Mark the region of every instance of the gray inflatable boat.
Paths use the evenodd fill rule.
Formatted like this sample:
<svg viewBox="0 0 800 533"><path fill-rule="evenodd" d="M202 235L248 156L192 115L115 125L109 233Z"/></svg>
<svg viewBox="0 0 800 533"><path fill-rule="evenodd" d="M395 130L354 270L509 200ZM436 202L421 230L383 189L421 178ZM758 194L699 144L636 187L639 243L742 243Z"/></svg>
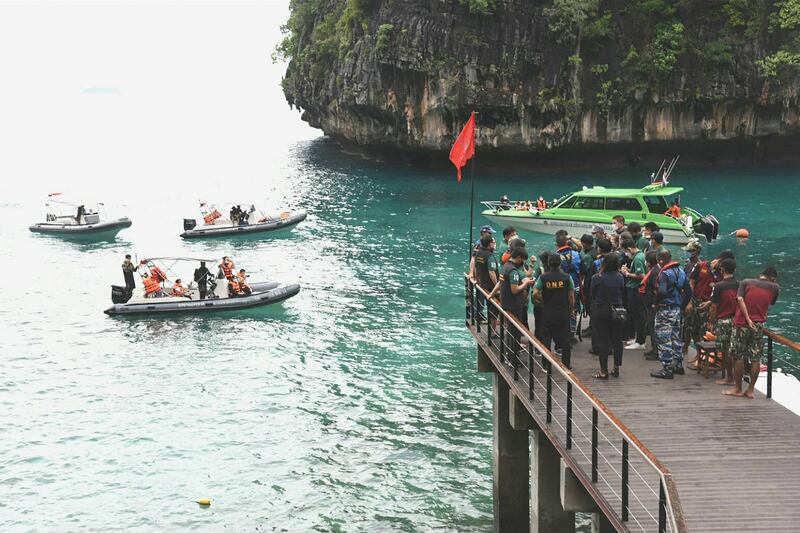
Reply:
<svg viewBox="0 0 800 533"><path fill-rule="evenodd" d="M304 211L297 211L290 214L284 218L275 219L249 224L235 225L226 220L211 224L207 224L197 227L195 219L184 219L184 231L180 236L185 239L200 238L223 237L252 235L291 228L306 219L307 213Z"/></svg>
<svg viewBox="0 0 800 533"><path fill-rule="evenodd" d="M77 239L91 239L95 240L112 239L122 230L131 226L132 222L129 218L125 217L113 220L108 220L92 222L92 217L87 217L87 223L77 223L73 217L58 217L61 218L52 221L37 223L28 227L31 232L58 236Z"/></svg>
<svg viewBox="0 0 800 533"><path fill-rule="evenodd" d="M263 282L250 284L252 291L251 295L233 297L227 296L226 280L218 280L217 289L209 292L205 299L200 299L196 289L190 290L187 296L181 297L163 295L159 297L145 298L141 291L124 303L116 303L104 311L108 315L158 315L168 313L184 313L212 311L240 310L273 304L287 299L299 293L301 287L297 284L281 285L275 282ZM112 300L119 301L120 295L124 293L124 287L112 286Z"/></svg>

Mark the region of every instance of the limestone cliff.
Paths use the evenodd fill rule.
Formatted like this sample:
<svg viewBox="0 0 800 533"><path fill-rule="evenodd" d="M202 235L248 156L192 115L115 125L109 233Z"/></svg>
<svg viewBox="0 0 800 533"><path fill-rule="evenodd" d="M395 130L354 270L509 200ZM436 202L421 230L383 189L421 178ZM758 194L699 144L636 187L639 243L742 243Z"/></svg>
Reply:
<svg viewBox="0 0 800 533"><path fill-rule="evenodd" d="M797 0L772 2L758 0L293 0L286 38L277 51L290 60L283 84L288 103L302 110L302 119L333 137L368 147L447 150L472 109L479 111L478 143L483 146L524 153L568 147L648 144L653 141L734 140L754 142L767 137L795 138L800 131L797 73L800 57L794 50L800 20L786 19L784 11Z"/></svg>

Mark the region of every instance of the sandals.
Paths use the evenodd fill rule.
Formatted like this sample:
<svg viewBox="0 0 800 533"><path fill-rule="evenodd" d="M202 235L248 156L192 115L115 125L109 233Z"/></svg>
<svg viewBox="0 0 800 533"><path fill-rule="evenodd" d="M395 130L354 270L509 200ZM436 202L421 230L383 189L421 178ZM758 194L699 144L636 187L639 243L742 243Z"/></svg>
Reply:
<svg viewBox="0 0 800 533"><path fill-rule="evenodd" d="M601 371L599 371L592 375L593 378L598 379L606 379L606 381L609 377L609 374L607 373L608 372L604 373Z"/></svg>

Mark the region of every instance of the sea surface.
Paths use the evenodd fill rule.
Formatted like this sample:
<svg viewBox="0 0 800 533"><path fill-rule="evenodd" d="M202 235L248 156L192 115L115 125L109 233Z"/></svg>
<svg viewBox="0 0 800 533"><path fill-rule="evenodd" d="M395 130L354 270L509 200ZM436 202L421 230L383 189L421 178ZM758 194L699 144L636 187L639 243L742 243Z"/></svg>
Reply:
<svg viewBox="0 0 800 533"><path fill-rule="evenodd" d="M282 99L278 86L283 66L268 59L286 12L286 2L236 3L7 4L0 6L0 50L18 50L0 57L6 83L0 85L0 176L0 239L4 254L0 318L0 531L484 531L492 529L491 383L474 369L476 348L464 328L463 272L468 250L469 181L457 185L454 172L377 163L347 153L306 126ZM696 169L677 167L672 183L686 187L683 203L718 216L725 234L743 226L753 235L746 242L725 236L705 254L734 249L742 276L755 276L766 263L777 266L783 291L769 325L796 340L800 275L797 248L800 185L796 169L771 167ZM301 283L302 293L280 305L243 313L134 319L108 317L101 311L110 305L110 285L123 283L120 267L124 254L213 258L229 255L255 279ZM196 216L199 200L307 209L310 217L292 232L257 240L181 241L181 219ZM554 197L587 185L640 186L652 170L544 172L532 168L501 175L478 166L476 199ZM63 192L63 199L100 199L111 215L128 214L134 225L112 242L83 244L30 234L26 227L42 217L44 198L50 192ZM553 247L550 236L526 234L532 253ZM174 269L185 278L196 265L189 263ZM209 509L192 502L199 498L211 498Z"/></svg>

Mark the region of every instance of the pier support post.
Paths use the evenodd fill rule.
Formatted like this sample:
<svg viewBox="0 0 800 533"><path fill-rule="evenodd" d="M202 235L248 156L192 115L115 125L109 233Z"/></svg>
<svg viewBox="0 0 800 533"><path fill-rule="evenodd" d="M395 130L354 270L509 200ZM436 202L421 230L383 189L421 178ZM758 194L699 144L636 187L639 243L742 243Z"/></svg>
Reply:
<svg viewBox="0 0 800 533"><path fill-rule="evenodd" d="M477 347L477 372L496 372L496 368L482 347L479 344Z"/></svg>
<svg viewBox="0 0 800 533"><path fill-rule="evenodd" d="M531 467L531 505L530 528L531 533L575 533L575 513L563 510L561 496L561 459L559 454L547 437L542 431L534 430L532 434Z"/></svg>
<svg viewBox="0 0 800 533"><path fill-rule="evenodd" d="M529 520L529 446L528 431L518 431L513 429L510 423L509 411L510 403L509 399L510 387L499 373L493 375L493 441L493 484L494 532L515 532L528 530Z"/></svg>
<svg viewBox="0 0 800 533"><path fill-rule="evenodd" d="M615 533L616 529L613 527L611 523L602 512L597 512L592 515L591 533Z"/></svg>
<svg viewBox="0 0 800 533"><path fill-rule="evenodd" d="M515 395L513 391L509 390L509 423L514 430L522 431L526 431L537 427L533 419L520 399Z"/></svg>

